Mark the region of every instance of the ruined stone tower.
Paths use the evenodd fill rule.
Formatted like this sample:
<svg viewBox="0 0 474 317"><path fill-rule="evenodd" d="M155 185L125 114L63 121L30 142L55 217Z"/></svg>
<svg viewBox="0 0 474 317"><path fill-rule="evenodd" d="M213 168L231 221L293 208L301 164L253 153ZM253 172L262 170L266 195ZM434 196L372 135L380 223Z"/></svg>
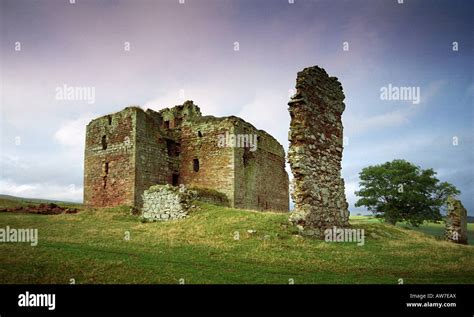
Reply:
<svg viewBox="0 0 474 317"><path fill-rule="evenodd" d="M452 197L448 197L447 204L447 213L445 225L445 239L452 242L462 244L468 244L467 227L467 211L462 204L461 201L456 199Z"/></svg>
<svg viewBox="0 0 474 317"><path fill-rule="evenodd" d="M345 97L340 82L334 77L329 77L324 69L315 66L307 68L297 74L296 93L288 103L291 119L289 137L290 144L288 156L291 169L294 177L292 197L295 203L295 210L290 217L290 221L297 225L303 234L322 237L325 229L336 227L341 228L348 226L349 213L344 190L344 182L341 176L341 164L343 145L343 131L341 116L345 108L343 101Z"/></svg>
<svg viewBox="0 0 474 317"><path fill-rule="evenodd" d="M283 147L270 135L239 118L234 116L219 118L211 116L202 116L199 107L188 101L181 105L157 111L149 109L145 111L138 107L128 107L119 112L103 116L88 123L86 134L84 185L84 203L93 206L110 206L125 205L142 207L142 193L151 186L158 184L185 185L191 187L212 189L225 194L233 207L261 210L289 211L288 176L284 168L285 156Z"/></svg>

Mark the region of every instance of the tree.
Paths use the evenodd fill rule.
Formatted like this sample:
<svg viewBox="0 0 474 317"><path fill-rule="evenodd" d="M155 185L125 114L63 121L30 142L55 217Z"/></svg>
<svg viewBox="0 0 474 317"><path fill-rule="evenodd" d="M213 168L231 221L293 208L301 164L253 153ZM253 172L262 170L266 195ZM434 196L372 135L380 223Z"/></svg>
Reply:
<svg viewBox="0 0 474 317"><path fill-rule="evenodd" d="M426 220L433 221L437 221L441 220L441 210L445 205L447 198L452 195L457 195L461 193L456 187L449 183L445 182L440 182L436 177L436 173L431 169L422 169L418 166L404 160L395 160L380 165L370 166L363 169L359 174L360 180L360 190L354 193L361 198L355 203L355 207L366 206L369 211L373 212L375 216L383 219L387 222L394 225L398 222L405 221L409 223L413 226L418 226Z"/></svg>

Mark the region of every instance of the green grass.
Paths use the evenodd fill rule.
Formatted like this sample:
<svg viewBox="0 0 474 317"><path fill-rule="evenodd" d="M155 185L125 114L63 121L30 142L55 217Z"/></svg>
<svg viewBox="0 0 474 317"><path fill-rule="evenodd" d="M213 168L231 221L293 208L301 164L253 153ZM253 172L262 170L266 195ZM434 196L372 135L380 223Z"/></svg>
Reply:
<svg viewBox="0 0 474 317"><path fill-rule="evenodd" d="M78 203L53 200L42 199L28 198L24 198L6 195L0 195L0 208L4 208L22 206L35 205L43 203L54 203L59 205L63 207L74 208L82 208L82 204Z"/></svg>
<svg viewBox="0 0 474 317"><path fill-rule="evenodd" d="M365 245L361 246L351 243L329 243L295 235L295 228L289 225L287 214L258 212L234 209L200 203L200 209L183 220L169 222L141 223L138 217L130 215L127 207L94 209L85 208L77 214L44 215L0 213L0 228L38 228L39 242L35 248L26 243L0 243L0 283L68 283L72 279L79 283L178 283L181 278L187 283L272 283L287 284L291 278L296 283L382 283L396 284L401 277L405 284L418 283L474 283L474 247L455 244L439 240L426 233L388 225L367 217L352 217L351 224L356 228L365 229ZM0 207L19 204L7 199L0 199ZM130 240L124 240L126 230L130 233ZM237 231L240 236L239 240L233 239ZM474 229L470 223L469 228L471 236ZM257 230L252 235L246 230Z"/></svg>
<svg viewBox="0 0 474 317"><path fill-rule="evenodd" d="M442 221L438 223L426 222L418 227L413 227L408 224L404 223L397 223L397 226L409 230L413 230L427 234L432 236L440 240L443 239L445 227L445 223ZM351 216L351 221L357 221L361 223L380 223L380 220L372 216ZM474 245L474 223L468 223L468 241L469 245Z"/></svg>

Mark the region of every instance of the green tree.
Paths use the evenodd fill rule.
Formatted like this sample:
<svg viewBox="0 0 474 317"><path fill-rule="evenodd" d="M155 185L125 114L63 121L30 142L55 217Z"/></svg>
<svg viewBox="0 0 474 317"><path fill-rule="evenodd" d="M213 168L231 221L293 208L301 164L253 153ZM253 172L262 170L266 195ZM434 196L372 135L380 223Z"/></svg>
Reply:
<svg viewBox="0 0 474 317"><path fill-rule="evenodd" d="M359 174L360 180L360 190L354 193L361 198L355 203L355 207L366 206L369 211L373 212L375 216L383 219L387 222L394 225L398 222L403 221L410 223L413 226L418 226L426 220L431 221L437 221L441 220L441 209L444 208L447 198L452 195L457 195L461 193L456 187L449 183L445 182L440 182L436 177L436 173L431 169L422 169L418 166L404 160L395 160L380 165L370 166L363 169Z"/></svg>

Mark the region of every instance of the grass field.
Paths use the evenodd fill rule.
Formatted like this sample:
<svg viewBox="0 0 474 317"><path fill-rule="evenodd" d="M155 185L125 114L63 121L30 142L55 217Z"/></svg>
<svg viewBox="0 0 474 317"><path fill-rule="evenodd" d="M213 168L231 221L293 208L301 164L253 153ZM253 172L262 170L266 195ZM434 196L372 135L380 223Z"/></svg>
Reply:
<svg viewBox="0 0 474 317"><path fill-rule="evenodd" d="M425 233L434 237L438 239L443 239L444 232L445 226L444 222L436 223L425 223L418 227L413 227L407 224L397 223L397 226L409 230L413 230ZM351 216L351 220L354 222L363 223L380 223L380 220L374 217L370 216ZM468 241L469 245L474 245L474 223L468 223Z"/></svg>
<svg viewBox="0 0 474 317"><path fill-rule="evenodd" d="M44 215L0 213L0 228L38 228L39 242L34 248L27 243L0 243L0 283L70 283L71 279L78 283L180 283L254 283L272 283L287 284L291 279L295 283L382 283L397 284L401 278L405 284L420 283L474 283L474 247L454 244L439 240L435 237L442 234L442 224L428 224L416 230L391 226L369 217L352 217L351 225L365 230L365 245L359 247L354 243L331 243L298 236L287 220L288 214L264 213L220 207L201 203L200 209L184 220L160 223L141 223L137 216L129 215L129 208L84 209L76 214ZM10 207L27 202L0 197L0 207ZM470 240L473 241L473 224L469 224ZM130 240L125 239L128 231ZM236 231L240 237L236 241Z"/></svg>

